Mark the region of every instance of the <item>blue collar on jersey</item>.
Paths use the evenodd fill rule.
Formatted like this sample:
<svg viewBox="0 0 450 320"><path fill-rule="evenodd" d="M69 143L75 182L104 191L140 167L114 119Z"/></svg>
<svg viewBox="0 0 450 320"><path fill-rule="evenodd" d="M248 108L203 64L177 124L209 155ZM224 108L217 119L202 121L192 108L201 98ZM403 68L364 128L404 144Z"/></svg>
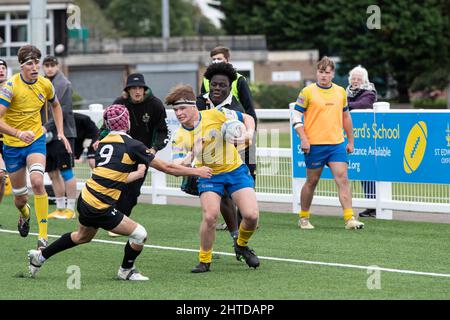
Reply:
<svg viewBox="0 0 450 320"><path fill-rule="evenodd" d="M31 85L37 82L37 78L36 80L31 82L27 82L22 76L22 74L20 74L20 77L23 82L29 85Z"/></svg>
<svg viewBox="0 0 450 320"><path fill-rule="evenodd" d="M332 83L329 87L325 87L321 86L317 83L316 84L317 86L322 89L330 89L334 86L333 85Z"/></svg>
<svg viewBox="0 0 450 320"><path fill-rule="evenodd" d="M192 128L184 127L186 126L182 125L183 128L188 131L191 131L198 127L202 119L202 115L199 111L199 119L197 124Z"/></svg>

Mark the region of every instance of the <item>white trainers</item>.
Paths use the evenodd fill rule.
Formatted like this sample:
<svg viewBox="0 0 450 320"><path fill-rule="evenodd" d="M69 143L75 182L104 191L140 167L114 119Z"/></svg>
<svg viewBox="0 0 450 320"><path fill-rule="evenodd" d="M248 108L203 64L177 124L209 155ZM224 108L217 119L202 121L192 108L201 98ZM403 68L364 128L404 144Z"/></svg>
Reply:
<svg viewBox="0 0 450 320"><path fill-rule="evenodd" d="M55 219L67 220L74 219L76 218L76 214L73 210L66 208L64 209L57 209L53 212L48 215L48 219L57 218Z"/></svg>
<svg viewBox="0 0 450 320"><path fill-rule="evenodd" d="M41 251L39 250L30 250L28 251L29 265L29 269L30 275L33 279L35 277L43 263L41 262L39 258L41 254Z"/></svg>
<svg viewBox="0 0 450 320"><path fill-rule="evenodd" d="M359 229L363 229L365 224L357 220L354 217L352 218L346 222L345 227L345 229L352 230Z"/></svg>
<svg viewBox="0 0 450 320"><path fill-rule="evenodd" d="M314 229L314 227L310 222L308 218L300 218L298 222L298 227L305 230L310 230Z"/></svg>
<svg viewBox="0 0 450 320"><path fill-rule="evenodd" d="M118 271L118 275L117 275L119 280L141 281L145 281L149 280L149 278L145 276L144 276L135 269L135 267L134 267L130 269L123 269L121 266Z"/></svg>

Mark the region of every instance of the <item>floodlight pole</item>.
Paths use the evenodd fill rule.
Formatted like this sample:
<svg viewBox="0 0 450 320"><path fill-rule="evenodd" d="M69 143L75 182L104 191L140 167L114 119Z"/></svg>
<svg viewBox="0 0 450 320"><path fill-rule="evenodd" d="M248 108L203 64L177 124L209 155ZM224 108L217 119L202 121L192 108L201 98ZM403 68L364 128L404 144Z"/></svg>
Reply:
<svg viewBox="0 0 450 320"><path fill-rule="evenodd" d="M162 28L163 48L163 52L167 52L168 48L168 44L170 36L170 27L169 0L162 0Z"/></svg>
<svg viewBox="0 0 450 320"><path fill-rule="evenodd" d="M38 48L41 52L43 57L47 56L46 43L46 30L47 4L47 0L30 0L30 32L31 30L30 39L30 43Z"/></svg>

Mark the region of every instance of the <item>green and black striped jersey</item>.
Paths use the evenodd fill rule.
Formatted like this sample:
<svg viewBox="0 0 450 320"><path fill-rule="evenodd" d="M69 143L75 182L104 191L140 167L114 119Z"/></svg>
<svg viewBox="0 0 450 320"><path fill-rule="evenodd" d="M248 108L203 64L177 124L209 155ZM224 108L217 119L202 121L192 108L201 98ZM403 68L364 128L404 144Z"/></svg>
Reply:
<svg viewBox="0 0 450 320"><path fill-rule="evenodd" d="M148 165L155 157L146 146L141 142L133 139L125 133L113 131L100 141L95 156L95 167L93 170L91 178L88 179L81 193L81 197L84 202L92 208L92 212L102 212L115 205L118 200L125 185L128 174L136 170L136 164L144 164Z"/></svg>

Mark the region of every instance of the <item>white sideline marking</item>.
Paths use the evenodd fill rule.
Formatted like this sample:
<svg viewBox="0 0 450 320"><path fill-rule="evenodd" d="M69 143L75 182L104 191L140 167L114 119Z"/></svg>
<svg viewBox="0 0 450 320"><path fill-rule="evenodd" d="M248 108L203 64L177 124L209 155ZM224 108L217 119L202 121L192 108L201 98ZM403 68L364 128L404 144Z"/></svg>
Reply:
<svg viewBox="0 0 450 320"><path fill-rule="evenodd" d="M394 273L428 276L435 277L439 277L450 278L450 274L446 274L426 272L407 270L386 268L370 266L364 266L348 264L323 262L294 259L272 257L258 256L260 260L266 260L282 262L289 262L293 263L315 265L337 267L358 269L369 270L376 270ZM198 249L189 249L185 248L171 247L152 245L145 244L144 247L156 249L177 251L192 252L198 253ZM98 239L94 239L90 242L94 242L110 244L125 245L125 242L114 241ZM233 253L214 251L214 253L227 256L235 256L235 254ZM0 232L14 234L18 234L18 231L0 229ZM48 235L48 237L53 238L59 238L61 235ZM30 231L29 235L39 235L36 233L31 233Z"/></svg>

